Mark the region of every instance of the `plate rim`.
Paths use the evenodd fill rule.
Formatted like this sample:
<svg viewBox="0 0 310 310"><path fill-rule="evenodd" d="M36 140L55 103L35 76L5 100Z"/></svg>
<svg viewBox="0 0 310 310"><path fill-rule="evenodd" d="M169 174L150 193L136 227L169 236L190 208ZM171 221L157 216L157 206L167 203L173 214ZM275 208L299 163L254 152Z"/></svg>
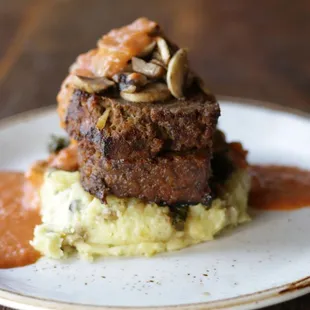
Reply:
<svg viewBox="0 0 310 310"><path fill-rule="evenodd" d="M0 303L4 306L27 310L130 310L134 309L145 310L159 310L163 309L168 310L210 310L214 309L221 310L246 309L246 310L264 307L287 301L304 295L310 292L310 276L308 276L299 280L273 288L239 296L210 302L206 302L186 304L176 305L142 307L138 306L109 306L91 305L56 301L35 297L26 296L26 295L18 293L13 293L4 289L0 289Z"/></svg>
<svg viewBox="0 0 310 310"><path fill-rule="evenodd" d="M183 310L188 309L192 310L231 309L255 309L275 304L293 299L301 296L310 293L310 273L309 276L300 279L283 285L264 290L242 295L235 297L214 301L176 305L140 307L134 306L109 306L91 305L52 300L31 296L9 291L4 289L0 289L0 304L4 306L28 310L38 310L42 309L59 310L96 310L100 309L105 310L122 310L129 309L152 310L166 309L169 310ZM310 120L310 113L304 111L270 102L253 99L225 96L216 96L219 103L224 102L228 102L232 104L241 104L258 107L269 110L283 112L298 116ZM0 129L7 127L23 120L30 120L35 117L50 113L55 110L56 105L51 105L42 107L19 113L0 119Z"/></svg>

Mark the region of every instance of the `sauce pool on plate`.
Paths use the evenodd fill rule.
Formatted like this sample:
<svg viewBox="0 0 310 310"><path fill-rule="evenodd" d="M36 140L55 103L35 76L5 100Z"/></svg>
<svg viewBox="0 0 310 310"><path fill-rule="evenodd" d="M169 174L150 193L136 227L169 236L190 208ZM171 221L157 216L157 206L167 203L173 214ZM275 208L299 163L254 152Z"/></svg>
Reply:
<svg viewBox="0 0 310 310"><path fill-rule="evenodd" d="M38 199L34 188L28 183L26 181L23 173L9 172L0 172L0 268L10 268L23 266L34 263L41 255L28 243L32 240L34 227L41 222L37 203Z"/></svg>
<svg viewBox="0 0 310 310"><path fill-rule="evenodd" d="M310 171L303 170L295 167L267 165L267 166L254 165L250 167L250 172L252 176L252 181L249 204L252 207L264 210L291 210L303 207L310 206Z"/></svg>

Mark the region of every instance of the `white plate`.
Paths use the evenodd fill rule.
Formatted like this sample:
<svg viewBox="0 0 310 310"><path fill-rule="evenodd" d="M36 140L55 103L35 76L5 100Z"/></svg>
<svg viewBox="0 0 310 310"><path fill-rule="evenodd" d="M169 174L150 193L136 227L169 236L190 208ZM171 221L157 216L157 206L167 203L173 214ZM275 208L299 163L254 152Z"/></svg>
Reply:
<svg viewBox="0 0 310 310"><path fill-rule="evenodd" d="M42 258L34 265L14 269L0 270L0 303L22 309L105 309L109 307L143 307L173 309L253 309L287 300L309 292L310 258L310 207L290 212L255 212L253 221L219 237L216 241L199 245L180 251L156 256L152 258L106 258L91 264L84 261L71 260L60 262ZM233 103L222 100L222 115L219 126L226 131L229 140L240 140L250 152L248 157L252 163L268 163L296 165L310 169L310 119L305 117L265 108L257 106ZM33 112L3 121L0 127L0 169L24 169L35 160L46 157L46 142L50 133L60 133L56 113L52 110L44 110L40 112Z"/></svg>

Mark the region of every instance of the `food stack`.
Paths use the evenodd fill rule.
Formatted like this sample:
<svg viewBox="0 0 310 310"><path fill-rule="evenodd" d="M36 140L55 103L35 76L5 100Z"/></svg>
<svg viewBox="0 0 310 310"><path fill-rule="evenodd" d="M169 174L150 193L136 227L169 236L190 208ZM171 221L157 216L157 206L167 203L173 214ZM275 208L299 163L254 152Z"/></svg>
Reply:
<svg viewBox="0 0 310 310"><path fill-rule="evenodd" d="M202 81L189 67L186 49L180 48L166 38L157 23L141 18L127 26L113 30L99 40L96 48L79 56L71 67L58 96L58 111L62 125L70 136L72 142L70 146L52 155L49 166L55 168L45 173L41 193L42 224L36 227L33 246L47 257L62 258L74 252L91 259L96 256L121 255L151 255L162 252L176 250L211 239L228 226L235 226L250 219L246 211L250 180L246 168L245 153L239 143L227 144L224 135L216 129L220 108L215 98L203 85Z"/></svg>
<svg viewBox="0 0 310 310"><path fill-rule="evenodd" d="M135 197L162 205L210 203L211 190L208 184L211 174L212 141L220 111L219 106L213 95L204 89L200 79L189 69L187 51L169 42L156 24L144 19L140 19L130 25L132 37L136 37L143 31L149 42L138 54L128 58L126 66L118 72L104 76L94 76L94 69L83 75L79 66L83 59L79 60L72 68L69 83L65 81L64 88L72 87L72 91L64 120L65 127L71 138L78 141L79 161L82 184L85 189L103 201L108 193L121 197ZM110 42L113 38L121 36L125 29L113 30L99 41L97 50L90 52L92 59L98 54L102 53L101 49L111 49ZM122 44L118 43L116 48L120 49ZM60 104L64 104L60 95ZM87 54L81 57L87 58Z"/></svg>

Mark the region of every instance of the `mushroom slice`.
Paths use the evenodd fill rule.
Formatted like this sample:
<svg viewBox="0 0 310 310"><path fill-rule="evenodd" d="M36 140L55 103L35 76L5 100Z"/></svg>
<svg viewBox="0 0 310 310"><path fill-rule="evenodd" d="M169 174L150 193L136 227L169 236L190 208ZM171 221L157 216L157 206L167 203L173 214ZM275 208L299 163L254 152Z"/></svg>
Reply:
<svg viewBox="0 0 310 310"><path fill-rule="evenodd" d="M170 98L171 94L169 90L165 84L163 83L153 83L148 85L142 90L143 91L132 93L130 93L122 91L120 94L122 98L128 101L133 102L149 102L164 101Z"/></svg>
<svg viewBox="0 0 310 310"><path fill-rule="evenodd" d="M166 68L166 66L162 61L155 58L156 59L152 59L150 62L157 65L162 67L165 68Z"/></svg>
<svg viewBox="0 0 310 310"><path fill-rule="evenodd" d="M135 72L132 73L124 72L121 73L116 74L113 76L113 80L117 83L118 83L120 91L124 91L132 93L138 91L149 82L145 75Z"/></svg>
<svg viewBox="0 0 310 310"><path fill-rule="evenodd" d="M106 110L104 112L99 118L97 122L96 127L100 130L102 130L105 126L109 116L109 114L111 110L111 108L106 108Z"/></svg>
<svg viewBox="0 0 310 310"><path fill-rule="evenodd" d="M142 58L147 56L152 53L152 52L154 49L156 45L156 41L152 41L151 43L146 46L143 50L137 57L138 57Z"/></svg>
<svg viewBox="0 0 310 310"><path fill-rule="evenodd" d="M182 98L183 96L183 87L185 83L188 70L188 66L187 53L186 49L179 49L174 55L171 59L168 65L167 76L167 84L170 91L174 97L178 98Z"/></svg>
<svg viewBox="0 0 310 310"><path fill-rule="evenodd" d="M132 93L138 91L149 82L146 76L140 73L138 73L134 72L127 75L126 80L122 83L119 84L120 90L125 92L129 92Z"/></svg>
<svg viewBox="0 0 310 310"><path fill-rule="evenodd" d="M119 86L120 91L131 93L133 93L137 91L138 91L138 87L134 85L129 85L125 83L120 83Z"/></svg>
<svg viewBox="0 0 310 310"><path fill-rule="evenodd" d="M171 57L170 51L167 43L163 38L159 37L157 39L157 44L159 53L164 63L164 64L168 65L169 61Z"/></svg>
<svg viewBox="0 0 310 310"><path fill-rule="evenodd" d="M76 75L74 80L73 82L74 86L89 93L97 93L105 90L114 85L116 84L111 80L105 77L88 77L77 75Z"/></svg>
<svg viewBox="0 0 310 310"><path fill-rule="evenodd" d="M150 78L158 78L162 77L165 73L165 69L162 67L156 64L149 62L151 63L146 62L143 60L139 58L133 57L132 60L132 64L133 70L142 74Z"/></svg>
<svg viewBox="0 0 310 310"><path fill-rule="evenodd" d="M144 86L147 82L148 81L145 75L144 75L140 73L134 72L127 75L126 82L130 84L140 85Z"/></svg>

